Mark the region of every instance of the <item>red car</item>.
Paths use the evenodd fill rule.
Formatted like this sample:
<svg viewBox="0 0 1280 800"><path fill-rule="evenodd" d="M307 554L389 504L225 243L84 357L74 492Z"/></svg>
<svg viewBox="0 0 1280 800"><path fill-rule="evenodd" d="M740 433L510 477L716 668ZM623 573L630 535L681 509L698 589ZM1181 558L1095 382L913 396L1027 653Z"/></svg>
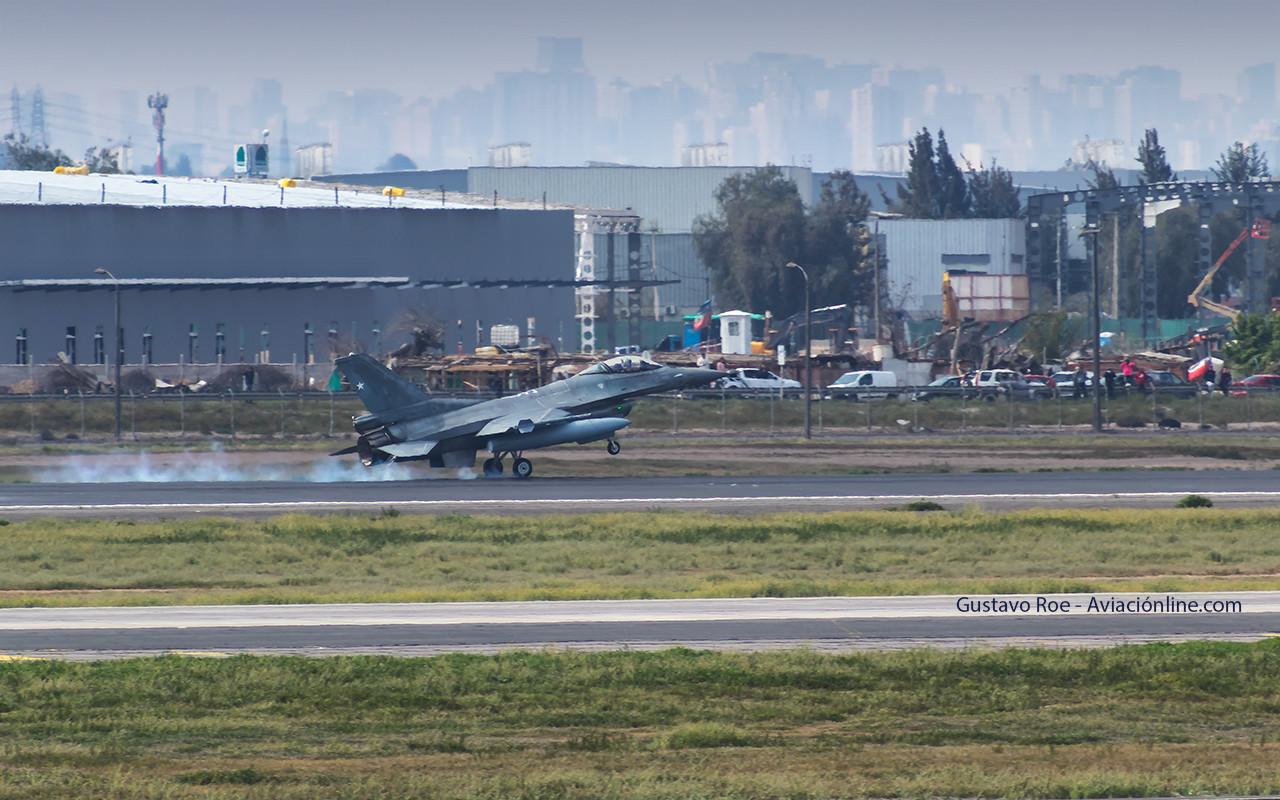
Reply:
<svg viewBox="0 0 1280 800"><path fill-rule="evenodd" d="M1248 391L1275 391L1280 390L1280 375L1268 374L1259 374L1250 376L1239 381L1234 382L1230 391L1231 396L1245 396Z"/></svg>

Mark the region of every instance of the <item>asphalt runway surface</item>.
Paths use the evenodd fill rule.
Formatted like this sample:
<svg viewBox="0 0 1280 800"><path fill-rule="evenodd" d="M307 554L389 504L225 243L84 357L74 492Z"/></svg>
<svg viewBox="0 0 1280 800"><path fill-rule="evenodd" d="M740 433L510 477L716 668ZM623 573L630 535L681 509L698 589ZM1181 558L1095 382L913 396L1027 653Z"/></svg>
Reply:
<svg viewBox="0 0 1280 800"><path fill-rule="evenodd" d="M544 648L657 650L676 646L724 650L772 650L805 647L826 653L922 647L1081 647L1196 639L1254 641L1280 633L1280 592L1224 593L955 596L844 598L760 598L562 602L143 607L139 608L25 608L0 610L0 660L39 658L91 660L173 653L214 656L250 653L318 656L363 653L413 656Z"/></svg>
<svg viewBox="0 0 1280 800"><path fill-rule="evenodd" d="M1207 495L1219 506L1280 507L1280 471L1219 470L1022 473L951 473L745 477L549 478L308 483L300 481L260 482L25 483L0 484L0 515L12 520L45 516L92 518L192 517L206 515L265 517L286 513L376 513L389 506L403 513L503 514L583 513L677 509L732 513L756 513L794 510L817 511L883 508L928 498L955 510L975 503L993 511L1037 507L1061 508L1168 507L1188 493Z"/></svg>

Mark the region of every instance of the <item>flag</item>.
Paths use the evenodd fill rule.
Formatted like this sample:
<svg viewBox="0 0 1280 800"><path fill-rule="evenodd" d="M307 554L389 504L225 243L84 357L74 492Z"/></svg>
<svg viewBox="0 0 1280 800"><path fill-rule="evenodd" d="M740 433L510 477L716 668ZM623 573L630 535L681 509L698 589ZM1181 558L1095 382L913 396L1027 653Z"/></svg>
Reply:
<svg viewBox="0 0 1280 800"><path fill-rule="evenodd" d="M1221 359L1209 357L1201 360L1197 362L1188 369L1188 378L1192 381L1196 381L1200 380L1207 370L1212 367L1217 372L1222 369L1223 363Z"/></svg>
<svg viewBox="0 0 1280 800"><path fill-rule="evenodd" d="M700 318L694 322L693 329L696 331L700 331L710 326L712 315L712 302L709 298L700 306L699 310Z"/></svg>
<svg viewBox="0 0 1280 800"><path fill-rule="evenodd" d="M328 391L334 392L342 390L342 379L339 371L335 369L330 378L326 387Z"/></svg>

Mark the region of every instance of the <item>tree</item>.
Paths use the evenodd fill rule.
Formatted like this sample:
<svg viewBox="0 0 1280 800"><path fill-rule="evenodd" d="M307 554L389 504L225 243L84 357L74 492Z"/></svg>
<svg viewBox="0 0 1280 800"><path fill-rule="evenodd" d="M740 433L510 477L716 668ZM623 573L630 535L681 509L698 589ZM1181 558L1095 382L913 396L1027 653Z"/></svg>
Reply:
<svg viewBox="0 0 1280 800"><path fill-rule="evenodd" d="M999 167L994 159L989 170L970 170L968 180L968 191L970 198L969 216L973 218L988 219L1006 219L1019 218L1022 212L1019 192L1009 171Z"/></svg>
<svg viewBox="0 0 1280 800"><path fill-rule="evenodd" d="M1059 360L1073 351L1082 339L1086 320L1082 316L1072 317L1066 309L1059 309L1034 314L1027 321L1026 331L1019 343L1018 348L1032 357L1049 361Z"/></svg>
<svg viewBox="0 0 1280 800"><path fill-rule="evenodd" d="M1237 141L1219 157L1216 167L1212 171L1219 182L1243 183L1252 178L1268 177L1270 172L1266 157L1259 149L1257 143L1245 147L1242 142Z"/></svg>
<svg viewBox="0 0 1280 800"><path fill-rule="evenodd" d="M943 219L954 219L971 217L969 190L964 175L957 165L949 150L944 131L940 129L938 134L937 159L935 170L935 200L937 217Z"/></svg>
<svg viewBox="0 0 1280 800"><path fill-rule="evenodd" d="M1117 188L1119 187L1119 183L1114 174L1114 170L1091 159L1085 165L1085 169L1093 172L1093 178L1088 181L1088 185L1093 189L1103 190Z"/></svg>
<svg viewBox="0 0 1280 800"><path fill-rule="evenodd" d="M50 150L47 146L35 144L24 133L17 136L11 133L3 137L8 159L12 169L23 171L50 171L60 166L68 167L73 165L72 159L60 150Z"/></svg>
<svg viewBox="0 0 1280 800"><path fill-rule="evenodd" d="M1139 177L1140 184L1149 184L1176 181L1177 177L1168 163L1165 150L1159 143L1157 129L1147 129L1139 146L1139 154L1137 160L1142 165L1142 171Z"/></svg>
<svg viewBox="0 0 1280 800"><path fill-rule="evenodd" d="M891 201L882 193L890 211L915 219L938 219L938 208L935 196L938 184L932 137L927 128L923 128L909 145L909 163L906 184L897 186L898 201Z"/></svg>
<svg viewBox="0 0 1280 800"><path fill-rule="evenodd" d="M418 168L415 162L406 155L400 153L396 153L391 156L382 164L377 167L377 171L398 171L417 170Z"/></svg>
<svg viewBox="0 0 1280 800"><path fill-rule="evenodd" d="M868 194L858 189L854 175L846 170L836 170L822 183L819 200L809 216L804 266L809 274L811 301L816 306L841 304L865 305L871 302L873 282L870 260L862 255L869 238L865 223L870 207Z"/></svg>
<svg viewBox="0 0 1280 800"><path fill-rule="evenodd" d="M1269 313L1241 314L1232 324L1233 340L1224 347L1223 354L1226 361L1240 369L1258 373L1272 373L1280 370L1280 315Z"/></svg>
<svg viewBox="0 0 1280 800"><path fill-rule="evenodd" d="M181 153L171 172L166 173L174 176L193 177L193 168L189 156L185 153Z"/></svg>
<svg viewBox="0 0 1280 800"><path fill-rule="evenodd" d="M94 174L117 174L121 172L118 165L118 159L114 152L106 148L99 149L95 147L91 147L86 150L83 163Z"/></svg>
<svg viewBox="0 0 1280 800"><path fill-rule="evenodd" d="M803 264L807 230L804 208L796 184L785 178L778 166L769 166L728 177L716 191L717 213L699 216L694 222L693 239L696 254L712 274L714 290L721 308L739 306L749 310L772 310L781 317L803 309L803 285L787 281L783 273L786 263L793 261Z"/></svg>

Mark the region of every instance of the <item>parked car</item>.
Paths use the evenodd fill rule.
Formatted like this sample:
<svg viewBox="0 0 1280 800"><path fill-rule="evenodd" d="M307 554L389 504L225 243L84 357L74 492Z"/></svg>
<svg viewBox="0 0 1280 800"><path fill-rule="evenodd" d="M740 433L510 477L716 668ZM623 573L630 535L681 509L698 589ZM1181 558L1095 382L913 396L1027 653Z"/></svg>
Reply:
<svg viewBox="0 0 1280 800"><path fill-rule="evenodd" d="M783 378L767 370L755 368L739 368L728 371L724 377L720 379L713 385L717 388L734 389L749 389L763 392L793 391L801 389L801 383L797 381Z"/></svg>
<svg viewBox="0 0 1280 800"><path fill-rule="evenodd" d="M862 370L843 374L832 384L826 387L826 396L833 399L840 398L858 401L885 398L896 398L899 394L896 390L898 386L897 377L893 372L880 370Z"/></svg>
<svg viewBox="0 0 1280 800"><path fill-rule="evenodd" d="M1257 374L1242 379L1233 383L1230 393L1233 396L1244 396L1248 393L1262 391L1280 391L1280 375L1268 374Z"/></svg>
<svg viewBox="0 0 1280 800"><path fill-rule="evenodd" d="M909 394L909 398L916 401L926 402L936 399L960 399L961 397L972 398L976 396L976 390L972 387L964 384L963 376L953 375L944 375Z"/></svg>
<svg viewBox="0 0 1280 800"><path fill-rule="evenodd" d="M1075 393L1074 383L1075 375L1075 371L1059 371L1050 376L1054 383L1059 395L1065 397L1073 397ZM1083 396L1088 397L1092 397L1093 374L1091 370L1086 372L1086 383Z"/></svg>
<svg viewBox="0 0 1280 800"><path fill-rule="evenodd" d="M1044 399L1058 396L1058 388L1056 382L1053 377L1044 375L1024 375L1022 380L1030 384L1039 399Z"/></svg>
<svg viewBox="0 0 1280 800"><path fill-rule="evenodd" d="M1147 371L1149 385L1157 394L1184 399L1195 397L1199 390L1197 386L1187 381L1174 373L1162 371Z"/></svg>

